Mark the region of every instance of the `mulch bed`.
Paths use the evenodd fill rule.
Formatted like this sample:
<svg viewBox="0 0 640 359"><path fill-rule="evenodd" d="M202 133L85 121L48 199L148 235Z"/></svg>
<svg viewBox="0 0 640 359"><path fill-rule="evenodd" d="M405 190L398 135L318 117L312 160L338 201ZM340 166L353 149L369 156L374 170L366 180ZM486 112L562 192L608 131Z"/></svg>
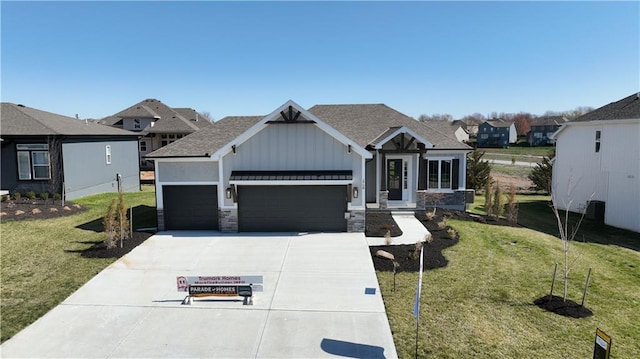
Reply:
<svg viewBox="0 0 640 359"><path fill-rule="evenodd" d="M68 250L65 252L80 253L82 257L89 258L119 258L123 256L145 241L154 234L153 233L143 232L133 232L132 238L125 239L122 244L122 249L118 241L118 246L115 248L108 249L103 241L97 242L82 242L86 244L92 244L90 247L82 250Z"/></svg>
<svg viewBox="0 0 640 359"><path fill-rule="evenodd" d="M24 220L45 219L54 218L72 215L88 209L72 202L66 201L62 206L62 201L49 199L47 200L37 199L31 200L27 198L22 198L17 200L11 200L0 203L0 217L1 221L10 220L20 221Z"/></svg>
<svg viewBox="0 0 640 359"><path fill-rule="evenodd" d="M389 230L391 237L397 237L402 235L403 233L395 221L390 213L367 213L365 220L366 221L365 232L366 237L384 237Z"/></svg>

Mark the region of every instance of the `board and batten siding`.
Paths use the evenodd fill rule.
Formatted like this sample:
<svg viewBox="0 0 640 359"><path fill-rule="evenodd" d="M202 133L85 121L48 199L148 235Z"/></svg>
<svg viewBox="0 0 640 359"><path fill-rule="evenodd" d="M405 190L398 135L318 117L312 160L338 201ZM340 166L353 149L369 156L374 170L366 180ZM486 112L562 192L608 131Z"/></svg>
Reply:
<svg viewBox="0 0 640 359"><path fill-rule="evenodd" d="M138 142L136 138L129 140L112 140L88 142L62 143L65 191L66 199L70 200L98 193L111 192L117 192L117 174L121 175L124 192L135 192L140 190L138 154ZM107 164L106 151L106 146L110 146L111 162Z"/></svg>
<svg viewBox="0 0 640 359"><path fill-rule="evenodd" d="M157 161L156 166L157 166L158 180L161 182L215 182L219 180L218 173L219 175L218 165L218 161L203 161L193 162L187 161L173 162Z"/></svg>
<svg viewBox="0 0 640 359"><path fill-rule="evenodd" d="M232 171L241 170L250 170L254 171L269 170L281 171L290 170L353 170L353 185L363 189L362 157L354 151L348 154L348 147L312 123L289 123L287 124L270 124L247 140L236 147L236 153L229 152L222 157L224 172L222 176L224 189L229 185L228 181ZM363 205L364 191L363 194L353 201L352 205ZM225 199L225 205L233 205L232 201Z"/></svg>

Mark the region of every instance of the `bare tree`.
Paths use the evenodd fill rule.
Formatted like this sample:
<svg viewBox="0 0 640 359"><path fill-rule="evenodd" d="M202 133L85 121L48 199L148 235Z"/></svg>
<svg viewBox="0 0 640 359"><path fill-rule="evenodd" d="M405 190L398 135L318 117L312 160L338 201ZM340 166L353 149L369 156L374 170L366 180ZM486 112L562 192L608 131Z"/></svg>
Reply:
<svg viewBox="0 0 640 359"><path fill-rule="evenodd" d="M214 122L214 120L209 111L201 111L203 112L199 112L199 115L207 120L211 122Z"/></svg>
<svg viewBox="0 0 640 359"><path fill-rule="evenodd" d="M449 121L449 122L453 121L453 116L449 114L434 114L430 115L422 114L418 117L418 121L424 122L427 121Z"/></svg>
<svg viewBox="0 0 640 359"><path fill-rule="evenodd" d="M566 198L562 199L562 204L564 208L564 214L560 214L557 191L552 191L551 195L552 205L552 209L557 221L559 235L563 245L563 272L564 286L563 299L566 303L567 295L568 281L570 269L580 256L576 256L573 260L570 260L570 242L574 240L586 213L586 205L582 207L579 211L580 216L576 224L571 225L569 218L569 211L575 199L573 191L576 188L577 182L574 184L571 177L567 186ZM592 193L587 202L596 194Z"/></svg>

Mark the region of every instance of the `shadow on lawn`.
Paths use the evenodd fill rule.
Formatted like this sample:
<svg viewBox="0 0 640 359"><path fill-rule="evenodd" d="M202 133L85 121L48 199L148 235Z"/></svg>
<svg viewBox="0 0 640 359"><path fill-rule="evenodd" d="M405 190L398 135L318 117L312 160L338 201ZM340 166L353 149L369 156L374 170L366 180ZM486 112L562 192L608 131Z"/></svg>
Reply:
<svg viewBox="0 0 640 359"><path fill-rule="evenodd" d="M636 251L640 251L640 233L636 233L631 231L609 226L597 221L585 217L574 240L581 242L594 243L608 245L615 245ZM535 201L531 202L524 202L519 204L519 212L518 223L523 226L531 229L558 237L559 236L556 218L555 218L549 201ZM580 215L576 213L569 213L569 230L579 222ZM560 211L562 216L564 211Z"/></svg>
<svg viewBox="0 0 640 359"><path fill-rule="evenodd" d="M137 227L138 228L147 227L153 227L157 226L156 221L156 208L150 206L144 205L140 205L132 208L133 215L133 226L135 231ZM96 219L76 226L77 229L87 230L99 233L104 231L103 218L98 218Z"/></svg>

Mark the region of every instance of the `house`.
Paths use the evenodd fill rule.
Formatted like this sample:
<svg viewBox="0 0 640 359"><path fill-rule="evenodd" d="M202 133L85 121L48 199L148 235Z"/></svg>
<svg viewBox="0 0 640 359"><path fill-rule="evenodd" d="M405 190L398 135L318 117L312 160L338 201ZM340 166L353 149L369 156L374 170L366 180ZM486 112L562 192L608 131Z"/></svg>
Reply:
<svg viewBox="0 0 640 359"><path fill-rule="evenodd" d="M470 137L468 133L460 122L453 122L441 120L431 120L422 122L441 132L454 137L460 142L468 143Z"/></svg>
<svg viewBox="0 0 640 359"><path fill-rule="evenodd" d="M640 232L640 94L634 94L620 100L601 107L563 125L553 136L556 141L556 154L553 170L552 193L556 198L559 208L577 212L586 209L589 217L600 220L609 225Z"/></svg>
<svg viewBox="0 0 640 359"><path fill-rule="evenodd" d="M437 201L439 206L454 209L465 209L466 154L470 147L383 104L363 105L318 105L306 110L291 100L265 116L225 117L211 127L194 133L149 154L146 158L155 162L158 223L160 229L217 229L228 232L247 231L335 231L363 232L367 209L407 208L421 210Z"/></svg>
<svg viewBox="0 0 640 359"><path fill-rule="evenodd" d="M467 117L460 120L457 120L453 121L453 124L458 124L468 133L470 137L476 137L479 130L479 127L484 121L478 118L472 117Z"/></svg>
<svg viewBox="0 0 640 359"><path fill-rule="evenodd" d="M507 147L511 144L517 142L517 133L514 122L512 121L501 119L491 119L493 120L488 120L479 125L479 129L477 137L477 147Z"/></svg>
<svg viewBox="0 0 640 359"><path fill-rule="evenodd" d="M547 116L533 119L530 126L530 130L527 135L527 141L530 146L544 146L553 145L554 143L551 137L560 127L560 126L569 121L563 116Z"/></svg>
<svg viewBox="0 0 640 359"><path fill-rule="evenodd" d="M101 120L100 123L119 128L139 133L141 136L139 142L140 169L151 169L152 163L142 157L159 148L167 145L189 134L204 128L211 127L212 122L203 117L197 112L190 108L171 108L157 99L146 99L128 108Z"/></svg>
<svg viewBox="0 0 640 359"><path fill-rule="evenodd" d="M10 193L33 191L38 194L43 192L62 193L63 184L65 198L69 200L97 193L117 191L119 185L126 191L138 191L140 187L138 160L138 135L131 132L56 114L16 104L2 102L0 116L1 156L1 189Z"/></svg>

